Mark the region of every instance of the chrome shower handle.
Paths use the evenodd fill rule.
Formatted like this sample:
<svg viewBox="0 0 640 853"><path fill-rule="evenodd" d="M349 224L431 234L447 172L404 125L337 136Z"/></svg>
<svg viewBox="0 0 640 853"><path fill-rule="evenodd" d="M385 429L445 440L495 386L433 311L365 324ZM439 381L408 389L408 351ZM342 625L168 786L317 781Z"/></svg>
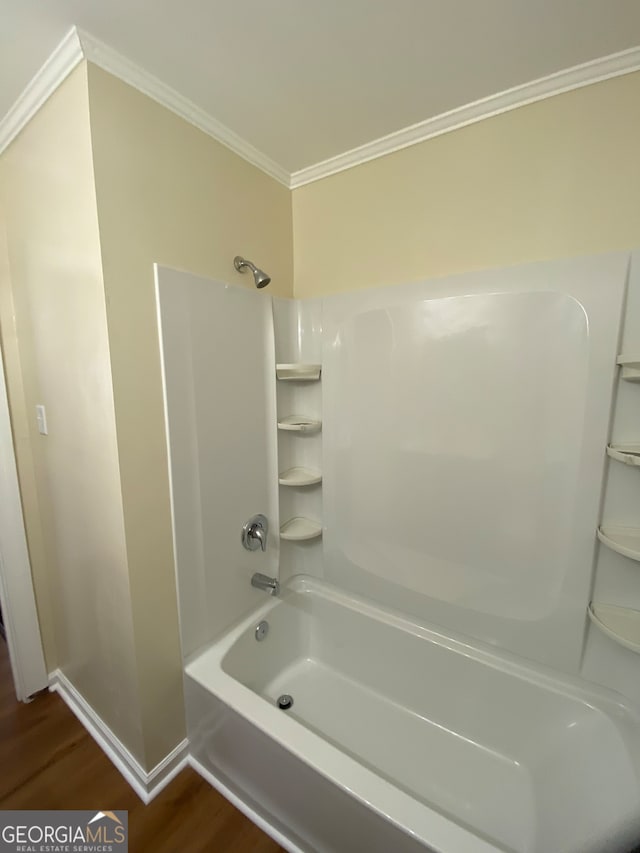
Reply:
<svg viewBox="0 0 640 853"><path fill-rule="evenodd" d="M268 520L263 514L257 514L249 519L244 525L242 529L242 543L245 549L252 551L260 549L264 552L267 546Z"/></svg>

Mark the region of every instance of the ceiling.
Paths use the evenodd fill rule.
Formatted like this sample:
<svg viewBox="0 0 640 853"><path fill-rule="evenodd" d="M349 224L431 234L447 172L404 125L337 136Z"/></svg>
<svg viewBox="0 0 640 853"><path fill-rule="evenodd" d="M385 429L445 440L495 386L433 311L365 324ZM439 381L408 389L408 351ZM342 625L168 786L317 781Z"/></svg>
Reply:
<svg viewBox="0 0 640 853"><path fill-rule="evenodd" d="M184 96L284 169L292 173L458 107L564 69L640 45L640 0L277 0L0 0L0 118L4 116L40 67L73 25L97 38Z"/></svg>

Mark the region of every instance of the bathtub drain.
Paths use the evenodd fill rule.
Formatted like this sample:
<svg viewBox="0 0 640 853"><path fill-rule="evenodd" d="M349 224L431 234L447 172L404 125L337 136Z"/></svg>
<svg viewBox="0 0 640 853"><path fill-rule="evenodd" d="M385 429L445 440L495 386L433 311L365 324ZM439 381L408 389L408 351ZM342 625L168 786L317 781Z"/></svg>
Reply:
<svg viewBox="0 0 640 853"><path fill-rule="evenodd" d="M275 701L278 707L283 710L287 710L291 708L293 704L293 697L288 694L283 694Z"/></svg>

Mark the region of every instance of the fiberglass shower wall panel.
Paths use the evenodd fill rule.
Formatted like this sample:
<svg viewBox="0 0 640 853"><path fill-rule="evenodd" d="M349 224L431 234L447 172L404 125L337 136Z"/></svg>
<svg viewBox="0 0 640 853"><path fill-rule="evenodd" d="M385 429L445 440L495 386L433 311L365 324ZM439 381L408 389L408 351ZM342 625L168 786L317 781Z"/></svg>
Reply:
<svg viewBox="0 0 640 853"><path fill-rule="evenodd" d="M609 255L472 273L418 283L356 292L325 298L323 309L323 360L324 572L327 580L389 606L553 666L575 672L579 664L589 595L628 255Z"/></svg>
<svg viewBox="0 0 640 853"><path fill-rule="evenodd" d="M175 552L183 654L189 656L227 628L242 615L263 601L265 593L249 585L254 571L277 576L279 554L276 447L275 364L271 298L265 293L157 266L156 275L171 480ZM240 541L243 524L256 513L265 513L270 523L266 553L245 551Z"/></svg>

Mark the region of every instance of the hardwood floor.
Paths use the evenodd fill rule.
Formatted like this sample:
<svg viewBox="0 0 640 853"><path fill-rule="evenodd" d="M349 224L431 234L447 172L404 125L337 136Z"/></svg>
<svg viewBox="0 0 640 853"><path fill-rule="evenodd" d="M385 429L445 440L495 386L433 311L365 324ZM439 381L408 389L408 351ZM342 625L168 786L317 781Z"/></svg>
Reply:
<svg viewBox="0 0 640 853"><path fill-rule="evenodd" d="M248 853L273 853L282 849L189 768L180 773L149 805L145 806L59 697L55 694L42 694L29 704L18 703L15 698L6 644L0 638L0 809L76 809L109 810L126 809L129 813L129 850L133 853Z"/></svg>

